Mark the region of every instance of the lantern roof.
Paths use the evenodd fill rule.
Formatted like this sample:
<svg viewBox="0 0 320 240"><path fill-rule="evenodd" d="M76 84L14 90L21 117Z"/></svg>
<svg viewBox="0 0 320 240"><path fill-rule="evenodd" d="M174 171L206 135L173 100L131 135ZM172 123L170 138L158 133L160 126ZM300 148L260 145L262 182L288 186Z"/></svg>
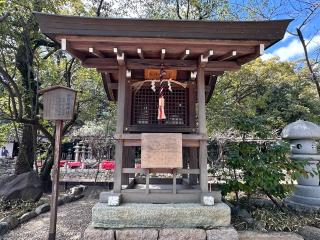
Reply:
<svg viewBox="0 0 320 240"><path fill-rule="evenodd" d="M284 128L281 134L282 138L285 139L320 139L320 129L319 125L316 124L311 122L302 120L298 120L298 121L291 123Z"/></svg>

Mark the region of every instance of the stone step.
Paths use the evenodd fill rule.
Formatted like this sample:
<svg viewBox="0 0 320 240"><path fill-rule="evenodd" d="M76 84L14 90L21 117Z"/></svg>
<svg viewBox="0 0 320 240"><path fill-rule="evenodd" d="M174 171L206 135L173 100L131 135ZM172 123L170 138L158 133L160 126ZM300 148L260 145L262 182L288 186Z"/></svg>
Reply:
<svg viewBox="0 0 320 240"><path fill-rule="evenodd" d="M291 196L291 200L298 203L306 204L311 205L320 206L320 198L307 197L294 194Z"/></svg>
<svg viewBox="0 0 320 240"><path fill-rule="evenodd" d="M298 196L309 197L315 198L319 198L320 200L320 186L310 186L296 185L295 188L294 194Z"/></svg>

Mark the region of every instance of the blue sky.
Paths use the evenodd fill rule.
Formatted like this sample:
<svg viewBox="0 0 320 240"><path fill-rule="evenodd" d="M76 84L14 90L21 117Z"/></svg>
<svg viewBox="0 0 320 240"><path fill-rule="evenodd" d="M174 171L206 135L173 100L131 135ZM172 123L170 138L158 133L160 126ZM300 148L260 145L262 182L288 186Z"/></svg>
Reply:
<svg viewBox="0 0 320 240"><path fill-rule="evenodd" d="M287 32L282 40L273 46L266 50L264 56L263 54L262 59L268 59L272 57L279 57L281 61L296 61L304 58L304 54L302 46L297 36L292 35L288 32L296 33L296 29L306 17L310 13L306 10L296 11L300 9L304 9L305 6L300 5L298 1L292 0L281 1L283 2L282 8L284 9L279 9L280 14L271 19L294 19L290 24ZM320 2L311 1L318 5L318 9L308 23L301 29L306 41L309 54L314 58L315 50L320 48ZM280 1L274 1L270 0L272 5L272 2L279 3Z"/></svg>
<svg viewBox="0 0 320 240"><path fill-rule="evenodd" d="M252 9L252 11L258 11L252 17L255 19L259 18L263 19L268 18L275 20L276 19L294 19L290 24L288 28L289 32L296 33L296 29L306 17L308 14L306 2L309 3L318 4L319 8L311 20L302 30L304 36L308 45L307 47L312 58L315 55L314 50L320 48L320 0L228 0L229 3L232 9L233 14L237 14L234 19L247 19L251 17L246 14L247 11L242 11L245 7L245 10ZM293 36L287 32L282 40L265 51L265 53L262 57L262 59L268 59L272 57L279 57L281 61L296 61L302 59L304 56L303 48L297 36ZM143 12L143 8L138 0L131 0L138 6L137 9ZM139 17L139 13L129 11L127 17ZM112 6L115 8L119 7L120 2L113 0Z"/></svg>

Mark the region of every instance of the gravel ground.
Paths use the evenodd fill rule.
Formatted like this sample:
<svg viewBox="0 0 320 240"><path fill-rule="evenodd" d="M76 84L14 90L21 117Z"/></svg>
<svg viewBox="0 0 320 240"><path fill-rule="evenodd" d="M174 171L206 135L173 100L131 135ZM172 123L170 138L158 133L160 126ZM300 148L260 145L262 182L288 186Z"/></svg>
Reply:
<svg viewBox="0 0 320 240"><path fill-rule="evenodd" d="M87 189L90 191L86 191L86 196L82 199L75 202L69 203L58 207L58 214L57 231L56 240L80 240L85 230L91 221L91 211L93 206L98 200L96 199L98 194L94 189L94 191ZM3 240L47 240L48 236L49 228L49 213L44 213L26 223L21 225L17 228L11 231L7 234L3 236Z"/></svg>

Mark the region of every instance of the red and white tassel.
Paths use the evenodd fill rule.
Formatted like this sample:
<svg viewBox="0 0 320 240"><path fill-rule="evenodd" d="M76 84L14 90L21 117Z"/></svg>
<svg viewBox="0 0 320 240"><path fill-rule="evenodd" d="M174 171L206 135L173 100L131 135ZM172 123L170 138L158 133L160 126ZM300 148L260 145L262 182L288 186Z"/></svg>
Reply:
<svg viewBox="0 0 320 240"><path fill-rule="evenodd" d="M162 96L160 97L159 98L158 114L158 120L162 120L166 119L166 117L164 109L165 104L165 100L163 96Z"/></svg>
<svg viewBox="0 0 320 240"><path fill-rule="evenodd" d="M165 112L165 101L163 93L164 89L163 83L163 79L166 74L166 73L163 69L163 67L161 67L160 74L160 88L159 97L158 114L158 120L162 120L166 119Z"/></svg>

